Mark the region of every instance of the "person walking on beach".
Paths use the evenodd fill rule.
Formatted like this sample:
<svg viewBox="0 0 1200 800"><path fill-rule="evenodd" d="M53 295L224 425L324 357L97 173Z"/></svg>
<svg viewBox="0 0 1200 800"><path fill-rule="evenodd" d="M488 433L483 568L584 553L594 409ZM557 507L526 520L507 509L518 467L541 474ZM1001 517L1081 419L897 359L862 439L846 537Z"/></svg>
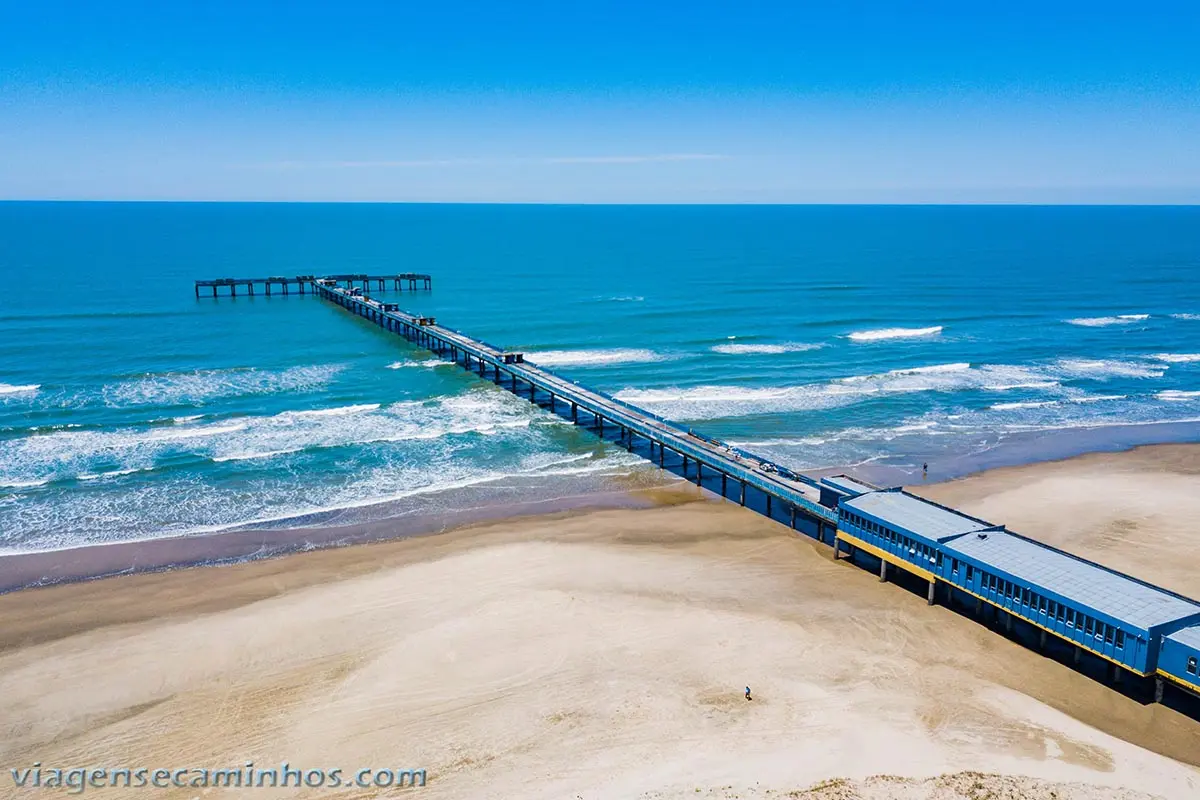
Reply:
<svg viewBox="0 0 1200 800"><path fill-rule="evenodd" d="M923 478L927 477L928 467L928 465L926 461L924 464L923 462Z"/></svg>
<svg viewBox="0 0 1200 800"><path fill-rule="evenodd" d="M747 686L745 689L745 697L747 701L752 700L751 691L750 687Z"/></svg>

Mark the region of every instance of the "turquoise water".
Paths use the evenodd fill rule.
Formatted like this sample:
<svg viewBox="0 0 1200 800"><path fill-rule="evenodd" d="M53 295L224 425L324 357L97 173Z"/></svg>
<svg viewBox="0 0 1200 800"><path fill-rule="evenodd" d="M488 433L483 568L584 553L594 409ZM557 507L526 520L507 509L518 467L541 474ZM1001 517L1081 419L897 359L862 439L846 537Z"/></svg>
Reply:
<svg viewBox="0 0 1200 800"><path fill-rule="evenodd" d="M927 460L940 475L1004 447L1032 455L1043 438L1076 435L1091 448L1136 426L1200 421L1200 208L910 207L632 207L6 203L0 214L0 550L25 551L211 530L253 523L336 523L461 503L459 487L489 487L496 498L648 470L640 460L312 296L195 299L193 278L357 271L433 273L434 292L398 295L402 305L492 342L521 349L541 364L792 467L911 467Z"/></svg>

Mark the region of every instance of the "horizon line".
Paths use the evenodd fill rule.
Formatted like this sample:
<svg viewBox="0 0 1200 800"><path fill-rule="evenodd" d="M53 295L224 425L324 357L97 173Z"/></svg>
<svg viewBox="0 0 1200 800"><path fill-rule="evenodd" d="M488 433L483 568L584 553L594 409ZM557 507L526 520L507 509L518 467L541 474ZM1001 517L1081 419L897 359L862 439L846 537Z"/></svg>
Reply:
<svg viewBox="0 0 1200 800"><path fill-rule="evenodd" d="M255 199L175 199L150 198L0 198L0 204L35 203L119 204L298 205L433 205L456 206L580 206L617 207L636 206L659 207L704 206L724 207L739 206L789 207L980 207L1134 207L1189 208L1200 207L1200 202L1113 202L1107 201L1075 202L975 201L968 202L926 201L894 202L822 201L675 201L671 202L649 201L515 201L493 200L484 201L458 200L277 200Z"/></svg>

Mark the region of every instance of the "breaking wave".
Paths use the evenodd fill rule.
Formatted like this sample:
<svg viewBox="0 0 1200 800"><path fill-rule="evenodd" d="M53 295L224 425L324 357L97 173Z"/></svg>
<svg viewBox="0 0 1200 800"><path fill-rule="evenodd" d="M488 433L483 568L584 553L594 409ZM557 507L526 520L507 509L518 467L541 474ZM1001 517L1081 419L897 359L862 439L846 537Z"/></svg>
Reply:
<svg viewBox="0 0 1200 800"><path fill-rule="evenodd" d="M1156 394L1156 397L1161 400L1172 402L1184 401L1196 398L1200 398L1200 391L1166 390Z"/></svg>
<svg viewBox="0 0 1200 800"><path fill-rule="evenodd" d="M1150 315L1146 314L1126 314L1122 315L1085 318L1076 318L1064 320L1069 324L1086 327L1102 327L1114 325L1122 325L1144 320L1148 319Z"/></svg>
<svg viewBox="0 0 1200 800"><path fill-rule="evenodd" d="M945 327L940 325L920 328L890 328L852 332L847 336L851 341L863 342L880 341L901 338L915 338L939 335Z"/></svg>
<svg viewBox="0 0 1200 800"><path fill-rule="evenodd" d="M552 366L597 366L624 363L646 363L667 360L667 356L648 349L617 348L617 349L583 350L551 350L526 353L528 360L539 365Z"/></svg>
<svg viewBox="0 0 1200 800"><path fill-rule="evenodd" d="M443 366L454 366L454 362L437 359L426 359L424 360L415 360L397 361L387 365L387 369L418 368L433 368Z"/></svg>
<svg viewBox="0 0 1200 800"><path fill-rule="evenodd" d="M1200 362L1200 353L1183 354L1167 353L1162 353L1152 356L1156 359L1168 363L1185 363Z"/></svg>
<svg viewBox="0 0 1200 800"><path fill-rule="evenodd" d="M111 408L152 405L170 406L199 404L211 400L249 395L315 390L325 387L341 369L341 365L315 365L294 367L277 371L246 368L166 373L143 376L104 386L100 391L103 404ZM86 405L87 396L78 399Z"/></svg>
<svg viewBox="0 0 1200 800"><path fill-rule="evenodd" d="M19 394L36 392L40 388L41 384L15 385L0 383L0 396L5 395Z"/></svg>
<svg viewBox="0 0 1200 800"><path fill-rule="evenodd" d="M821 344L800 343L783 343L779 344L724 344L716 345L711 348L713 352L730 355L753 354L780 354L792 352L803 352L818 349L825 346Z"/></svg>

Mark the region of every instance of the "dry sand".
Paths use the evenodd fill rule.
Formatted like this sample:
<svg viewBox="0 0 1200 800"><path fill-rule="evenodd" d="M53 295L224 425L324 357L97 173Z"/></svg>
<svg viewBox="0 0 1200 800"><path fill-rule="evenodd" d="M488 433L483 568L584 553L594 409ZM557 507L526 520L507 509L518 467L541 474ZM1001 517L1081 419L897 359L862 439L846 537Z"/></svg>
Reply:
<svg viewBox="0 0 1200 800"><path fill-rule="evenodd" d="M598 799L759 798L911 800L1200 798L1200 724L1160 706L1144 706L994 634L975 623L845 563L831 561L829 549L729 503L694 502L669 507L511 520L430 537L311 553L237 566L122 577L0 595L0 796L41 796L14 789L7 770L40 761L45 766L235 767L251 759L259 766L426 768L429 785L407 793L430 798ZM1164 510L1194 511L1200 487L1197 448L1156 448L1003 471L927 490L1022 530L1194 593L1200 551L1194 546L1164 565L1148 554L1198 535ZM383 797L404 794L394 790L261 790L153 790L153 797ZM1061 500L1066 493L1095 515L1089 524ZM1126 484L1132 478L1154 492L1154 509ZM89 789L87 795L128 798L141 792ZM1108 534L1114 520L1132 520L1136 530ZM1013 489L1031 485L1033 502Z"/></svg>

